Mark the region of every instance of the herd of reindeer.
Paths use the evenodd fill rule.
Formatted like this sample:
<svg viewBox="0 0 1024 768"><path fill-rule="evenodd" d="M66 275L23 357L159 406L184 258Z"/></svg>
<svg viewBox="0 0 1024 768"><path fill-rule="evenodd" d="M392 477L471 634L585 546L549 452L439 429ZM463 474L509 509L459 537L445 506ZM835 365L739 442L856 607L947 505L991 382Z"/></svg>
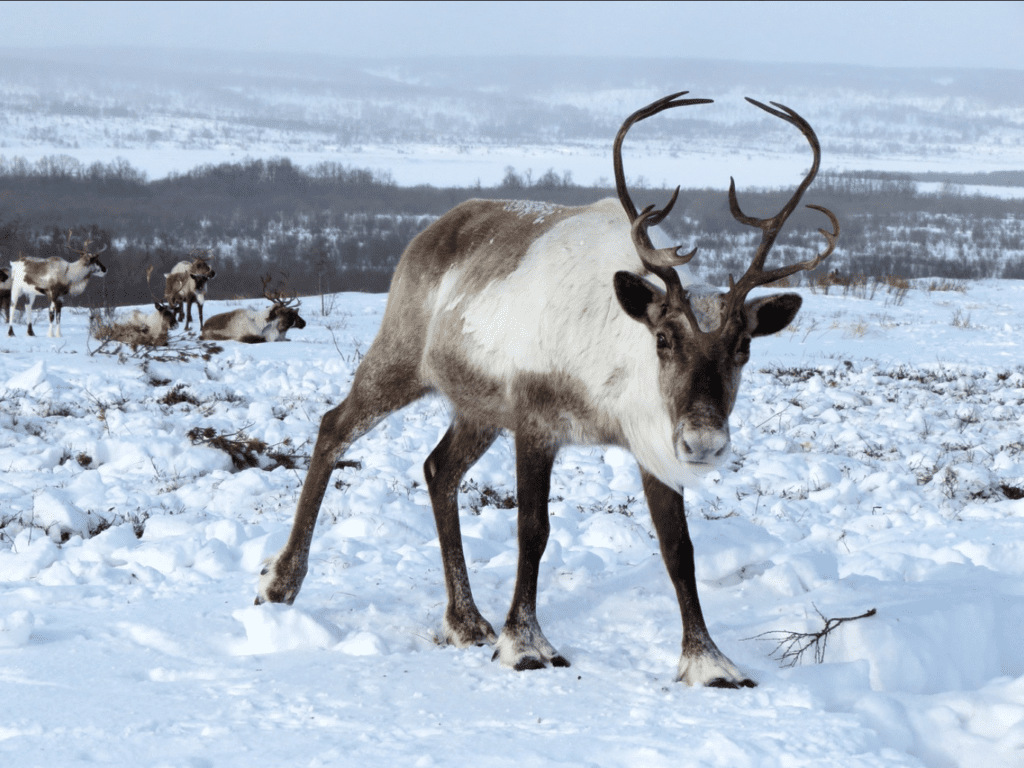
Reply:
<svg viewBox="0 0 1024 768"><path fill-rule="evenodd" d="M262 568L255 602L293 603L305 579L316 522L332 471L350 446L391 413L432 392L447 397L453 423L423 466L438 532L448 602L443 621L444 639L453 646L490 645L503 666L522 671L571 664L543 634L536 611L540 563L550 531L548 506L552 468L561 446L615 444L634 454L665 566L678 598L683 632L677 679L690 685L735 688L757 684L715 645L702 613L682 491L727 461L730 445L729 419L754 339L775 334L789 325L801 307L801 295L790 292L747 297L752 290L817 267L836 247L840 223L830 210L811 204L832 226L819 230L826 245L810 259L770 269L764 264L776 238L820 169L821 147L807 120L779 103L747 102L798 129L812 149L813 163L793 195L776 215L761 219L743 214L731 182L728 207L738 223L761 230L761 240L745 273L725 291L684 283L676 269L696 256L677 247L656 247L651 236L677 200L679 188L664 208L636 208L627 188L620 149L630 126L666 110L711 103L710 99L681 99L685 91L655 101L625 119L612 145L617 196L579 208L502 200L470 200L449 211L413 239L398 262L379 333L359 365L346 398L323 417L288 541ZM499 634L474 603L461 540L458 495L461 479L503 432L514 435L517 483L519 559L512 604ZM202 340L280 341L289 327L305 327L296 306L263 288L273 306L259 311L241 309L202 320L205 286L215 273L201 254L167 272L165 299L148 318L138 311L129 321L157 340L198 305ZM9 323L20 295L27 294L30 335L32 298L41 294L50 299L50 335L60 336L60 297L81 294L89 278L107 272L86 243L75 262L23 257L11 265Z"/></svg>
<svg viewBox="0 0 1024 768"><path fill-rule="evenodd" d="M166 346L170 332L184 318L187 332L192 320L192 304L198 308L200 339L253 343L285 341L288 329L305 327L305 321L300 317L298 299L284 297L280 291L269 291L270 278L261 278L265 295L272 305L261 310L239 309L213 316L204 323L203 314L207 284L217 273L209 266L207 253L193 251L189 260L179 261L166 276L164 302L154 300L154 311L148 315L135 309L126 320L108 326L108 335L115 340L137 345ZM66 248L79 256L72 262L59 257L37 258L19 254L19 259L10 263L10 271L0 268L0 307L6 308L8 316L8 336L14 336L13 324L18 301L24 294L26 301L27 335L33 336L32 306L36 296L43 296L50 301L48 337L61 337L62 297L81 295L91 277L103 277L108 271L99 259L106 246L95 252L89 250L91 240L86 240L81 249L73 248L69 230Z"/></svg>

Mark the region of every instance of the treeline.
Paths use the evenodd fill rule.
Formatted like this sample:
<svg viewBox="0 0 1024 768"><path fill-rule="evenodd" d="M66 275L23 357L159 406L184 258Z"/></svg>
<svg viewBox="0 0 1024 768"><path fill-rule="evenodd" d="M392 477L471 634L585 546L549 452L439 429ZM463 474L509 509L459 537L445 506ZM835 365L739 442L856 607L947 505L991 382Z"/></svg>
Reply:
<svg viewBox="0 0 1024 768"><path fill-rule="evenodd" d="M23 254L35 256L70 255L64 246L69 228L78 244L89 237L96 248L106 245L107 278L80 298L79 303L138 304L163 295L163 273L197 249L210 251L218 276L208 285L211 299L260 295L260 276L269 272L301 296L345 290L386 291L395 266L408 241L439 216L467 198L522 199L581 206L615 193L610 188L577 185L570 175L550 170L538 176L509 167L500 186L467 188L399 187L389 174L326 162L306 169L285 159L255 160L204 166L152 182L123 159L86 166L65 155L30 162L0 157L0 264ZM834 210L843 227L838 249L829 260L829 268L857 274L955 278L1024 277L1024 201L958 195L954 186L939 195L918 194L910 177L821 173L804 200ZM681 242L702 248L692 265L706 279L719 284L746 268L760 232L737 223L730 212L726 193L720 190L682 190L673 213L661 226ZM779 238L772 259L804 259L823 244L817 229L828 224L820 213L800 208ZM771 216L783 206L793 190L752 190L739 191L739 203L748 215ZM630 188L638 206L667 201L672 191L634 185ZM150 264L156 268L154 284L147 287L145 275Z"/></svg>

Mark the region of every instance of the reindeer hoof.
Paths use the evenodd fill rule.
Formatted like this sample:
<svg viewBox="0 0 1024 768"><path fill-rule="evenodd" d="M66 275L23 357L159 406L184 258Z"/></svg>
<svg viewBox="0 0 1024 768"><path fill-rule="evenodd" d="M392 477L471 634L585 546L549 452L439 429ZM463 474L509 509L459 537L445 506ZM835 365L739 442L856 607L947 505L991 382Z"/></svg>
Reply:
<svg viewBox="0 0 1024 768"><path fill-rule="evenodd" d="M535 657L525 657L516 663L513 668L516 671L521 671L545 669L546 666L543 661Z"/></svg>
<svg viewBox="0 0 1024 768"><path fill-rule="evenodd" d="M463 617L456 617L446 614L443 623L443 635L447 643L459 648L474 646L494 645L497 641L497 636L492 627L474 608Z"/></svg>
<svg viewBox="0 0 1024 768"><path fill-rule="evenodd" d="M726 689L755 688L757 684L753 681L749 679L744 679L738 682L733 681L722 678L716 678L706 683L706 687Z"/></svg>
<svg viewBox="0 0 1024 768"><path fill-rule="evenodd" d="M291 565L289 561L282 561L279 553L263 562L257 591L256 604L261 604L266 602L292 604L297 596L307 569L304 564L297 568ZM282 562L288 563L282 569Z"/></svg>
<svg viewBox="0 0 1024 768"><path fill-rule="evenodd" d="M547 640L534 620L525 625L515 628L507 623L498 639L492 660L500 660L503 666L517 671L542 669L549 665L556 667L570 667L569 661L556 650Z"/></svg>
<svg viewBox="0 0 1024 768"><path fill-rule="evenodd" d="M512 668L516 671L521 671L545 669L547 666L542 659L532 656L521 658ZM558 655L550 659L552 667L570 667L571 665L569 661L560 655ZM500 652L496 651L492 657L492 661L498 660Z"/></svg>

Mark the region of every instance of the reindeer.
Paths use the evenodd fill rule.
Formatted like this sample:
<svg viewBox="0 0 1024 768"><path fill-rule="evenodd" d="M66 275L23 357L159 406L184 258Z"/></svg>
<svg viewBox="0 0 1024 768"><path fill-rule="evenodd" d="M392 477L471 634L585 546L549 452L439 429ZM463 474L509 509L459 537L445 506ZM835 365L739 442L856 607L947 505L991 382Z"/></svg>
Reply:
<svg viewBox="0 0 1024 768"><path fill-rule="evenodd" d="M232 340L244 343L258 343L280 341L288 341L286 334L291 327L302 329L307 325L297 310L302 305L293 297L285 299L280 291L269 292L268 287L271 279L269 275L262 279L264 290L264 296L272 302L272 306L261 310L239 309L213 316L203 327L199 338L206 340Z"/></svg>
<svg viewBox="0 0 1024 768"><path fill-rule="evenodd" d="M201 331L203 324L203 306L205 302L207 281L215 277L216 273L205 260L209 258L209 251L193 251L189 254L193 261L179 261L169 273L165 273L165 302L176 309L177 320L186 320L184 330L188 330L191 320L191 309L194 302L197 306Z"/></svg>
<svg viewBox="0 0 1024 768"><path fill-rule="evenodd" d="M32 325L32 306L36 295L45 295L50 302L48 337L61 337L60 326L62 303L62 297L66 295L76 296L82 294L91 276L103 277L107 270L97 257L107 249L106 244L96 253L89 252L90 239L86 239L81 250L71 247L71 230L69 230L66 248L80 256L75 262L68 262L58 257L40 258L29 257L19 254L19 260L11 263L11 288L8 336L14 336L13 319L18 301L23 293L27 295L27 335L34 336Z"/></svg>
<svg viewBox="0 0 1024 768"><path fill-rule="evenodd" d="M134 310L129 316L127 321L129 325L138 330L146 339L146 343L150 346L167 346L169 331L177 327L178 321L174 308L159 302L154 302L155 311L147 315L138 310Z"/></svg>
<svg viewBox="0 0 1024 768"><path fill-rule="evenodd" d="M666 568L678 596L684 629L677 679L688 684L730 688L755 686L717 647L707 629L699 603L693 555L681 491L724 462L730 445L729 420L753 338L777 333L792 321L802 302L796 293L745 299L752 289L817 266L833 251L840 226L831 211L812 205L830 219L834 231L820 230L828 246L811 260L773 269L763 268L774 240L819 170L820 146L811 126L790 108L747 101L797 127L812 145L813 166L790 200L775 217L760 219L742 214L731 182L729 205L738 222L762 229L762 239L745 274L724 293L683 283L674 267L690 262L697 250L680 256L678 247L654 248L648 230L670 213L679 189L662 211L649 206L638 213L626 187L620 148L631 125L670 108L709 103L707 99L680 99L681 91L638 110L623 123L612 147L617 196L581 208L474 199L453 208L410 242L396 270L380 331L358 368L347 398L324 416L287 544L262 567L256 602L294 602L306 574L311 538L330 475L340 456L383 417L432 391L444 394L452 405L453 423L423 465L440 542L448 603L443 622L444 637L455 646L492 644L502 665L518 670L570 665L543 634L536 615L537 574L549 533L548 504L551 471L560 447L571 444L620 446L634 453ZM461 542L457 494L460 480L503 430L513 433L516 453L519 561L512 603L499 636L478 611L472 596Z"/></svg>
<svg viewBox="0 0 1024 768"><path fill-rule="evenodd" d="M169 331L177 326L178 322L174 309L160 302L154 302L155 311L147 315L138 310L133 310L124 320L109 324L98 324L93 326L93 335L97 338L120 342L135 347L142 345L147 347L166 346L168 342Z"/></svg>
<svg viewBox="0 0 1024 768"><path fill-rule="evenodd" d="M169 330L176 328L178 324L178 318L174 307L161 303L154 298L155 311L148 315L138 310L133 310L125 324L129 330L129 334L137 341L150 346L167 346ZM151 264L147 271L147 286L154 268ZM150 289L151 298L153 297Z"/></svg>
<svg viewBox="0 0 1024 768"><path fill-rule="evenodd" d="M166 346L168 342L169 330L175 328L178 322L173 308L154 299L155 311L148 315L138 310L133 310L128 316L113 322L105 322L98 316L91 318L90 329L91 335L103 342L114 341L130 345L133 349L141 345L149 347ZM150 266L146 273L148 286L154 267Z"/></svg>

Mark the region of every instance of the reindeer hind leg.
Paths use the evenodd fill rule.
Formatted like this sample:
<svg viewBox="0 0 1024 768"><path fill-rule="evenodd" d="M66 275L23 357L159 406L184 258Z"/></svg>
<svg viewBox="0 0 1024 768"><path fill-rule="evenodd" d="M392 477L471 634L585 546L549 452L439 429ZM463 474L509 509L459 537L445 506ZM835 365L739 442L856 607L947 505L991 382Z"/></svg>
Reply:
<svg viewBox="0 0 1024 768"><path fill-rule="evenodd" d="M27 336L35 336L32 325L33 307L35 297L34 293L29 292L26 296Z"/></svg>
<svg viewBox="0 0 1024 768"><path fill-rule="evenodd" d="M378 337L357 370L350 392L342 403L328 412L322 419L307 476L302 489L289 539L282 550L266 562L261 572L256 603L271 602L292 603L297 595L307 572L309 551L320 507L335 464L353 442L370 430L386 416L424 395L429 389L421 382L417 372L418 356L413 360L394 345L379 342Z"/></svg>
<svg viewBox="0 0 1024 768"><path fill-rule="evenodd" d="M8 319L9 323L7 336L12 337L15 335L13 329L13 320L16 308L17 302L20 298L20 294L12 284L12 287L10 301L8 308Z"/></svg>
<svg viewBox="0 0 1024 768"><path fill-rule="evenodd" d="M497 437L499 430L492 427L478 427L457 414L451 426L424 464L424 471L431 499L441 549L448 603L443 623L444 635L449 643L458 647L496 643L497 637L491 625L482 617L472 597L461 539L458 504L458 488L463 475L487 450Z"/></svg>

